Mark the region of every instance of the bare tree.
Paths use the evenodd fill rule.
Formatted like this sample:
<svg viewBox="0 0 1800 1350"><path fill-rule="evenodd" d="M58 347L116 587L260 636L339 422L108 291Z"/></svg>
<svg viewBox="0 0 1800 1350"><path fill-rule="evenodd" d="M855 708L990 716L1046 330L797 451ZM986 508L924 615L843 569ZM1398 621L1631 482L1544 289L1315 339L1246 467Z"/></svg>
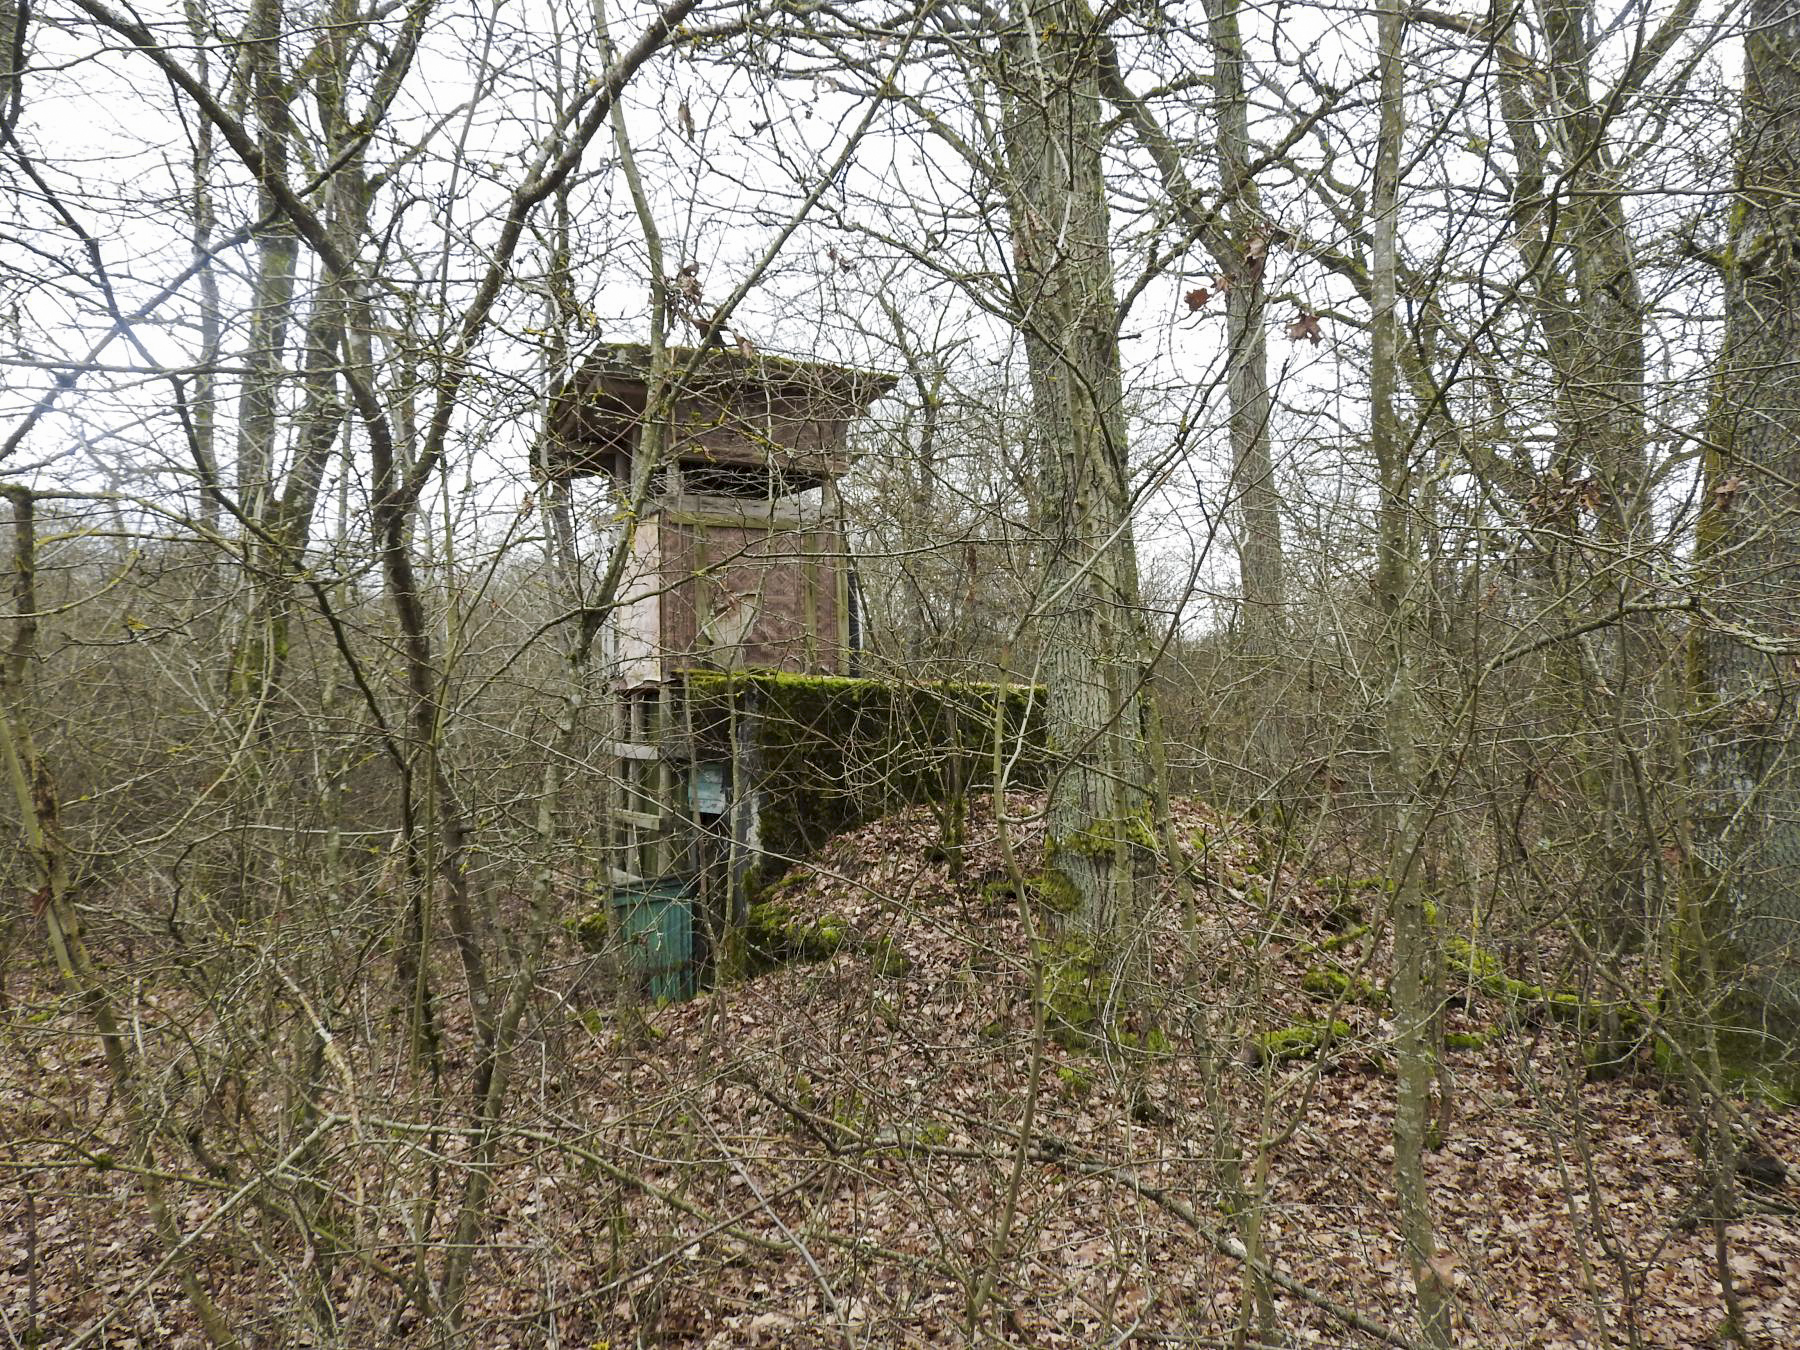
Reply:
<svg viewBox="0 0 1800 1350"><path fill-rule="evenodd" d="M1787 245L1795 211L1787 195L1800 179L1800 119L1792 112L1800 92L1800 47L1791 6L1770 4L1751 6L1736 195L1725 253L1725 329L1716 410L1708 426L1703 504L1696 539L1697 584L1710 617L1694 631L1689 667L1695 726L1691 760L1696 792L1688 923L1699 953L1689 972L1701 1015L1735 1028L1751 1063L1791 1064L1800 1028L1800 984L1796 984L1796 868L1800 866L1800 767L1794 760L1796 592L1792 583L1800 542L1792 516L1792 484L1799 469L1800 381L1794 370L1800 335L1793 298L1800 293L1800 268Z"/></svg>
<svg viewBox="0 0 1800 1350"><path fill-rule="evenodd" d="M1446 1346L1452 1343L1447 1283L1439 1268L1424 1170L1430 1086L1434 1073L1430 947L1434 941L1426 922L1423 870L1418 850L1426 834L1430 812L1420 684L1420 584L1417 572L1422 487L1400 402L1402 325L1398 291L1402 151L1406 130L1405 14L1396 2L1379 11L1377 50L1381 99L1371 209L1373 233L1370 267L1372 342L1370 377L1372 446L1380 477L1379 564L1375 582L1383 623L1389 684L1386 703L1388 750L1398 809L1394 824L1393 891L1395 1036L1399 1078L1395 1114L1395 1178L1408 1259L1428 1345Z"/></svg>
<svg viewBox="0 0 1800 1350"><path fill-rule="evenodd" d="M1144 639L1131 520L1132 500L1101 142L1099 78L1087 19L1078 8L1053 2L1016 7L1002 45L1000 79L1015 290L1015 319L1024 334L1032 382L1041 483L1038 524L1047 561L1040 605L1051 740L1068 757L1050 797L1050 864L1074 890L1086 929L1103 936L1130 924L1139 909L1138 885L1155 845L1148 814L1149 765L1143 692Z"/></svg>

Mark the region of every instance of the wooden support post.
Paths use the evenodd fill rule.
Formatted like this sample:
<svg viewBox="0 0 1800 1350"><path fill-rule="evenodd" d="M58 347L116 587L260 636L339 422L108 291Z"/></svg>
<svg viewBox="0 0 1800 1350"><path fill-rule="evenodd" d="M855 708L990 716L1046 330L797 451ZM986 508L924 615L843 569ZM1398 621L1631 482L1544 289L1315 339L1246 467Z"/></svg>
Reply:
<svg viewBox="0 0 1800 1350"><path fill-rule="evenodd" d="M729 747L731 758L730 840L728 858L730 918L734 926L747 922L747 880L760 858L759 803L758 710L753 686L732 684L729 696Z"/></svg>
<svg viewBox="0 0 1800 1350"><path fill-rule="evenodd" d="M831 581L835 592L836 632L832 635L835 651L834 673L848 676L857 674L851 646L852 565L850 560L840 494L835 479L827 479L821 489L822 525L825 539L834 551Z"/></svg>

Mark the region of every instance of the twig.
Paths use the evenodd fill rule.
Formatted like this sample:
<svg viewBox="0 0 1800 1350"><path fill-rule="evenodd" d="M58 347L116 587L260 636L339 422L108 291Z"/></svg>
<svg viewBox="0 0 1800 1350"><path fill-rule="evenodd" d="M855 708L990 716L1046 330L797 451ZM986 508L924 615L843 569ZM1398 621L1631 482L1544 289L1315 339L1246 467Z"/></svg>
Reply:
<svg viewBox="0 0 1800 1350"><path fill-rule="evenodd" d="M858 1344L853 1327L844 1312L827 1277L803 1241L786 1225L755 1181L731 1151L708 1117L701 1115L700 1119L723 1157L728 1160L737 1176L744 1181L769 1217L810 1269L839 1325L848 1350L857 1350Z"/></svg>
<svg viewBox="0 0 1800 1350"><path fill-rule="evenodd" d="M1361 1313L1248 1252L1241 1242L1209 1225L1188 1202L1115 1166L1079 1158L1067 1141L1041 1131L1031 1138L1027 1154L1031 1162L1064 1168L1123 1186L1169 1211L1203 1238L1216 1252L1241 1263L1265 1279L1318 1308L1344 1324L1399 1350L1421 1350L1417 1343L1384 1324ZM795 1118L835 1156L855 1150L891 1147L858 1134L849 1127L801 1108L758 1084L755 1090ZM1010 1162L1014 1155L910 1141L903 1147L922 1154L963 1159L984 1158L997 1163ZM982 1121L988 1128L1017 1139L1021 1133L996 1122ZM826 1142L819 1127L827 1123L841 1138L836 1145ZM964 1113L951 1110L947 1114L970 1120Z"/></svg>
<svg viewBox="0 0 1800 1350"><path fill-rule="evenodd" d="M272 1168L253 1175L201 1222L160 1258L156 1264L125 1294L112 1302L110 1310L102 1313L68 1344L67 1350L78 1350L101 1334L117 1311L132 1304L168 1267L182 1257L188 1248L243 1201L310 1148L325 1132L343 1119L334 1113L323 1116L318 1125Z"/></svg>

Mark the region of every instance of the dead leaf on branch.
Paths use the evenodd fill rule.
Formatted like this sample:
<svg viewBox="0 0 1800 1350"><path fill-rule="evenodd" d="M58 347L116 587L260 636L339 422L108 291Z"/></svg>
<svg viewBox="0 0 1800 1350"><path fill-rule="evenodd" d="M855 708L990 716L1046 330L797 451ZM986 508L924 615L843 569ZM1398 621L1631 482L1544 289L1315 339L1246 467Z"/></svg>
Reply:
<svg viewBox="0 0 1800 1350"><path fill-rule="evenodd" d="M1558 468L1550 471L1537 491L1528 498L1526 505L1535 515L1547 520L1567 516L1579 511L1597 514L1606 507L1610 499L1601 481L1595 475L1571 480Z"/></svg>
<svg viewBox="0 0 1800 1350"><path fill-rule="evenodd" d="M1289 339L1293 341L1305 340L1316 347L1322 340L1322 329L1319 317L1316 313L1303 309L1298 311L1295 319L1288 325L1286 332Z"/></svg>
<svg viewBox="0 0 1800 1350"><path fill-rule="evenodd" d="M702 286L698 279L698 264L691 262L683 265L679 271L676 290L679 303L684 307L695 309L701 304L703 296Z"/></svg>

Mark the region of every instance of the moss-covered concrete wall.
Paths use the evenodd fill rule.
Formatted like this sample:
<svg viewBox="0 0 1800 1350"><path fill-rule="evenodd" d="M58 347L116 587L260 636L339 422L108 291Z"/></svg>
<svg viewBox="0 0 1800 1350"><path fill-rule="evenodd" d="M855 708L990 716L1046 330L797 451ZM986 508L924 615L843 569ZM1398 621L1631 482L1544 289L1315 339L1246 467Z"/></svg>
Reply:
<svg viewBox="0 0 1800 1350"><path fill-rule="evenodd" d="M1041 786L1046 777L1042 690L964 682L902 683L860 678L754 672L690 672L685 676L698 758L733 756L759 793L759 845L768 856L802 858L853 824L907 805L948 800L992 786L995 733L1001 734L1012 787Z"/></svg>

